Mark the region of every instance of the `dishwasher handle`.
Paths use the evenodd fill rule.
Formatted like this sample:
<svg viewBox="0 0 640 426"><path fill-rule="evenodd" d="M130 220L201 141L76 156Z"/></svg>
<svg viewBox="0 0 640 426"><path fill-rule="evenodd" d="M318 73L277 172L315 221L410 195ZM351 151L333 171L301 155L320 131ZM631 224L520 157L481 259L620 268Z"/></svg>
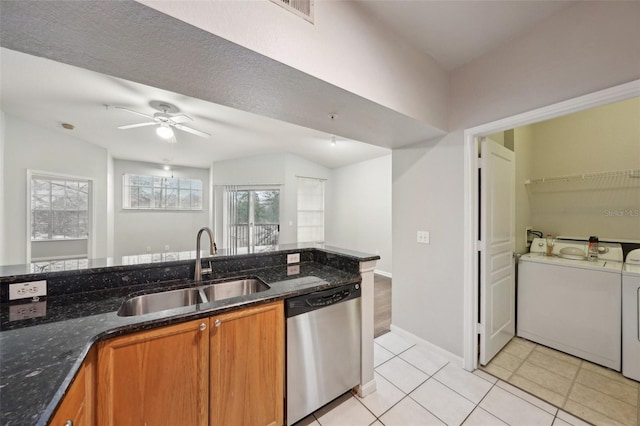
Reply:
<svg viewBox="0 0 640 426"><path fill-rule="evenodd" d="M285 300L285 316L288 318L305 313L357 298L361 296L361 290L359 282L339 287L303 295Z"/></svg>

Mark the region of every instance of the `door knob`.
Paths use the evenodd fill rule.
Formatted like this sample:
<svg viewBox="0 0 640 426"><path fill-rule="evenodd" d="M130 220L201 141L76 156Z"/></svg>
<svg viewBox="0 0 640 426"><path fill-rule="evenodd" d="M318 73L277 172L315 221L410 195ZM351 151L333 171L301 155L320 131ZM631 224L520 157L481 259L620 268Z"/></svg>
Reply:
<svg viewBox="0 0 640 426"><path fill-rule="evenodd" d="M202 331L206 330L207 326L206 327L206 323L201 323L199 327L200 330Z"/></svg>
<svg viewBox="0 0 640 426"><path fill-rule="evenodd" d="M214 323L215 328L216 327L219 327L221 325L221 321L218 319L216 319Z"/></svg>

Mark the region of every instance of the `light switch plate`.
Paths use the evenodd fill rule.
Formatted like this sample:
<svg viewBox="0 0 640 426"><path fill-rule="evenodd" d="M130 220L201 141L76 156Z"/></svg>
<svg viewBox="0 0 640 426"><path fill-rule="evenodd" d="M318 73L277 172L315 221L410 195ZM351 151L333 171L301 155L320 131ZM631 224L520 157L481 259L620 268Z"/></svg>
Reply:
<svg viewBox="0 0 640 426"><path fill-rule="evenodd" d="M288 254L287 257L287 264L295 263L299 263L300 261L300 253L296 253L292 254Z"/></svg>
<svg viewBox="0 0 640 426"><path fill-rule="evenodd" d="M47 283L45 279L40 281L28 282L14 284L10 284L9 289L9 301L14 300L37 297L46 296L47 294Z"/></svg>

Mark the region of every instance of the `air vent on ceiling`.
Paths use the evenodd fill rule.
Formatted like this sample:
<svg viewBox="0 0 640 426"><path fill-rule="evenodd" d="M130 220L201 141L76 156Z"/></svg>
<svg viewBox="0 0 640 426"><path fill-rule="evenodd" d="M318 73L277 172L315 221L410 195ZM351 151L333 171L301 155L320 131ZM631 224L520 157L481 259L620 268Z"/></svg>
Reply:
<svg viewBox="0 0 640 426"><path fill-rule="evenodd" d="M277 4L286 9L298 16L312 23L314 22L314 0L271 0L272 2Z"/></svg>

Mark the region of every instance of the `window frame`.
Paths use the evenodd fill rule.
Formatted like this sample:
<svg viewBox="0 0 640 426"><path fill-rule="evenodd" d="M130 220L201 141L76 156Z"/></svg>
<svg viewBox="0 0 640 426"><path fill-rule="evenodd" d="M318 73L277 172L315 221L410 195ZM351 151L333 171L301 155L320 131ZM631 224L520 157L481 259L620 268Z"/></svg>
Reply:
<svg viewBox="0 0 640 426"><path fill-rule="evenodd" d="M326 183L327 179L302 176L296 176L297 180L296 185L296 228L296 241L299 243L318 243L323 244L326 239ZM309 181L316 181L322 184L322 209L300 209L300 182L304 180ZM300 241L300 228L311 228L311 225L300 225L300 217L301 213L322 213L322 240L304 241ZM315 224L314 228L319 228L321 227Z"/></svg>
<svg viewBox="0 0 640 426"><path fill-rule="evenodd" d="M26 191L25 195L26 201L26 237L25 242L26 247L25 252L26 252L25 263L31 263L32 242L47 241L62 241L83 240L87 240L87 257L92 258L96 250L95 243L96 224L95 191L95 179L92 177L59 173L41 170L26 169ZM57 180L67 180L84 181L89 184L88 196L87 226L88 234L86 238L78 238L54 240L31 240L32 232L33 232L31 219L32 211L32 182L34 178L39 178Z"/></svg>
<svg viewBox="0 0 640 426"><path fill-rule="evenodd" d="M138 211L161 212L200 212L204 211L205 199L204 201L205 189L202 180L198 178L182 177L171 177L159 175L148 175L133 173L122 173L122 184L121 188L122 194L122 202L121 209L125 211ZM166 207L156 207L158 206L149 207L131 206L129 187L148 187L148 185L131 185L128 181L128 177L149 178L153 180L158 179L162 179L162 184L160 188L165 194L161 201ZM187 180L190 182L190 187L188 190L190 193L189 207L185 208L180 207L180 181ZM166 203L166 190L175 189L177 192L177 203L178 207L168 207ZM193 207L192 195L194 191L199 191L200 195L200 207ZM178 181L178 187L173 189L166 184L167 179L174 179ZM191 188L193 182L199 182L200 190ZM152 192L151 197L152 204L155 196ZM152 190L156 188L152 182ZM127 201L129 194L129 204Z"/></svg>

